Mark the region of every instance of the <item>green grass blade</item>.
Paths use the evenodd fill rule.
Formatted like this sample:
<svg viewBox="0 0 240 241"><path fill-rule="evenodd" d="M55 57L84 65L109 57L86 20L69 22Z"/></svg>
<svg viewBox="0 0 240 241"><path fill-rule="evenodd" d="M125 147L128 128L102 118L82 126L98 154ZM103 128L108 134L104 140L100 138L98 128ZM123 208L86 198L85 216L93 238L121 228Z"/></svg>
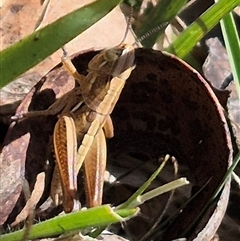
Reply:
<svg viewBox="0 0 240 241"><path fill-rule="evenodd" d="M220 22L221 27L226 47L232 72L234 81L235 81L237 92L240 99L240 66L239 68L240 62L240 43L237 30L236 27L232 13L229 13L228 15L223 18Z"/></svg>
<svg viewBox="0 0 240 241"><path fill-rule="evenodd" d="M145 183L139 187L139 188L127 201L120 205L116 207L116 210L121 209L123 209L131 207L131 206L134 201L135 204L135 200L150 186L153 181L158 175L164 167L166 163L169 159L170 156L168 155L166 155L162 163L161 164L157 169Z"/></svg>
<svg viewBox="0 0 240 241"><path fill-rule="evenodd" d="M150 186L152 182L158 175L164 167L166 163L169 159L170 156L168 155L166 155L163 161L159 167L156 170L144 184L140 186L136 192L126 201L115 208L114 210L119 210L129 208L144 191ZM90 234L91 237L96 237L107 227L105 226L101 226L99 227L91 233Z"/></svg>
<svg viewBox="0 0 240 241"><path fill-rule="evenodd" d="M210 202L214 201L214 200L219 194L223 188L228 179L230 178L234 170L240 161L240 151L239 151L236 156L235 156L232 164L229 168L224 177L222 181L219 185L218 187L211 198Z"/></svg>
<svg viewBox="0 0 240 241"><path fill-rule="evenodd" d="M131 208L136 207L141 205L147 201L157 196L162 195L162 194L173 190L183 186L189 184L189 181L185 178L182 177L165 184L150 191L140 196L139 199L138 199L129 206L129 208Z"/></svg>
<svg viewBox="0 0 240 241"><path fill-rule="evenodd" d="M205 12L185 30L184 30L178 38L166 49L166 51L174 54L180 58L184 58L191 50L196 44L199 41L221 20L224 16L230 12L237 6L240 4L240 0L219 0L218 2L213 5Z"/></svg>
<svg viewBox="0 0 240 241"><path fill-rule="evenodd" d="M134 30L137 37L140 38L150 31L153 30L162 24L169 22L175 17L187 1L185 0L163 0L158 2L156 6L152 9L152 11L148 13L146 17L147 17L141 24L139 28L135 29ZM142 41L141 42L144 47L151 48L155 43L157 39L164 31L164 29L163 29L159 32L153 33Z"/></svg>
<svg viewBox="0 0 240 241"><path fill-rule="evenodd" d="M74 11L42 29L37 31L15 44L4 50L0 54L0 87L5 85L15 78L40 62L75 37L95 23L113 9L121 0L99 0Z"/></svg>
<svg viewBox="0 0 240 241"><path fill-rule="evenodd" d="M104 205L97 207L93 208L56 217L39 223L32 226L29 233L28 239L34 239L47 237L59 235L67 232L75 230L84 229L90 227L106 225L106 226L112 223L120 222L125 221L134 216L138 213L138 209L124 209L115 211L108 205ZM18 231L0 236L0 241L20 241L24 235L25 229L23 229Z"/></svg>

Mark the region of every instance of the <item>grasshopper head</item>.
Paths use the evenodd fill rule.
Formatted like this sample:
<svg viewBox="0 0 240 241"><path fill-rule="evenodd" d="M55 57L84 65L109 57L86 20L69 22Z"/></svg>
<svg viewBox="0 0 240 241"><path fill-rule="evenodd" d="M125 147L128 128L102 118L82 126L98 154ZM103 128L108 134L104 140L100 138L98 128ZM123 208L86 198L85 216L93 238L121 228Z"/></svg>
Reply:
<svg viewBox="0 0 240 241"><path fill-rule="evenodd" d="M113 77L117 77L122 78L122 74L125 73L126 72L130 72L127 76L124 74L124 79L128 78L131 72L131 70L133 70L135 66L134 62L135 58L135 54L134 47L130 45L125 44L121 44L112 48L106 49L102 51L98 54L90 61L88 66L89 70L90 71L94 71L103 74L109 75Z"/></svg>
<svg viewBox="0 0 240 241"><path fill-rule="evenodd" d="M109 53L112 53L112 55L115 55L115 58L111 73L111 74L113 77L117 77L125 79L127 79L131 73L131 72L135 67L135 62L134 64L135 58L135 51L133 46L132 45L122 44L106 51L108 54L109 57Z"/></svg>

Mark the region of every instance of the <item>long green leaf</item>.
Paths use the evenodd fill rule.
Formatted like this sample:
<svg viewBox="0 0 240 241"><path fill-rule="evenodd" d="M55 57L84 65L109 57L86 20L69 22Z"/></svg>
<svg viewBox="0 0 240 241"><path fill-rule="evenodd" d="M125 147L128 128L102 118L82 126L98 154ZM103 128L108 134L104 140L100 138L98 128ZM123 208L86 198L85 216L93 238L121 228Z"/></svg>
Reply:
<svg viewBox="0 0 240 241"><path fill-rule="evenodd" d="M230 65L232 70L233 76L236 86L237 92L240 100L240 66L239 68L240 62L240 43L238 34L234 20L232 13L230 13L220 21L220 23L224 39L224 40L228 54Z"/></svg>
<svg viewBox="0 0 240 241"><path fill-rule="evenodd" d="M213 5L205 12L185 30L181 34L166 50L168 52L172 53L176 55L180 58L184 58L196 44L199 41L221 20L224 16L230 12L237 6L240 4L240 0L219 0L218 2Z"/></svg>
<svg viewBox="0 0 240 241"><path fill-rule="evenodd" d="M74 11L42 29L37 31L15 44L4 50L0 54L0 86L4 86L12 80L37 64L51 54L99 20L114 8L121 0L99 0Z"/></svg>
<svg viewBox="0 0 240 241"><path fill-rule="evenodd" d="M61 216L56 217L43 222L41 222L32 226L29 233L28 239L33 239L42 238L59 235L67 232L75 230L84 229L90 227L105 225L107 226L112 223L120 222L125 221L134 216L138 213L138 209L124 209L115 211L108 205L104 205L98 207L92 208L82 211L72 213ZM0 241L20 241L24 235L25 229L23 229L18 231L0 236Z"/></svg>

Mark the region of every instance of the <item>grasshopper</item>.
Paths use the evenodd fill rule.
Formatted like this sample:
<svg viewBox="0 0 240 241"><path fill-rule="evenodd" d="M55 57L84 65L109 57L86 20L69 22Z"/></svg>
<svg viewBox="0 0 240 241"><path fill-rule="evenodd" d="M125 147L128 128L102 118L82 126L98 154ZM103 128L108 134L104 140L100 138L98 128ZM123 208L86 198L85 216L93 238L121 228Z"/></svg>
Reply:
<svg viewBox="0 0 240 241"><path fill-rule="evenodd" d="M63 65L68 71L77 81L79 85L64 95L54 103L46 110L29 112L13 118L18 119L20 118L44 115L54 115L59 114L59 118L54 128L53 141L56 160L56 164L54 172L56 178L59 172L61 183L63 198L63 207L65 212L71 212L77 200L77 175L84 161L87 203L91 207L101 205L103 192L104 174L106 166L106 142L105 137L109 138L113 136L113 127L110 115L114 108L118 100L126 81L135 67L134 62L135 57L134 52L134 47L130 45L121 44L112 48L103 50L92 59L88 65L88 75L84 76L79 74L69 58L64 56L62 60Z"/></svg>

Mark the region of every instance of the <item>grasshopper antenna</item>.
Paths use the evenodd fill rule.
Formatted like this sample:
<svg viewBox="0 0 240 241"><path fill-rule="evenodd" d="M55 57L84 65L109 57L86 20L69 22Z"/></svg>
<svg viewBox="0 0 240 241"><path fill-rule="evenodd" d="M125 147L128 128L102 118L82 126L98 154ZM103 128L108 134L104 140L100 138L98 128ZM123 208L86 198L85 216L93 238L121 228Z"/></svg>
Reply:
<svg viewBox="0 0 240 241"><path fill-rule="evenodd" d="M150 36L155 33L162 30L163 29L170 23L168 22L166 22L159 25L150 30L146 33L139 37L138 38L133 30L131 24L133 17L134 12L133 14L134 9L133 8L133 4L130 5L130 9L129 11L129 6L128 4L126 8L126 4L121 4L121 9L123 14L124 14L127 24L126 31L125 31L123 39L120 44L122 44L126 39L127 35L129 31L131 32L135 40L135 41L132 45L132 46L136 45L137 47L141 46L141 43L142 41Z"/></svg>
<svg viewBox="0 0 240 241"><path fill-rule="evenodd" d="M43 21L47 14L49 7L50 0L42 0L41 3L42 6L43 4L43 10L38 20L37 19L37 23L35 25L34 31L36 31L40 29Z"/></svg>
<svg viewBox="0 0 240 241"><path fill-rule="evenodd" d="M136 36L135 40L136 40L134 44L132 45L137 45L137 46L141 45L141 43L142 41L150 36L155 33L165 28L169 23L168 22L164 22L166 23L163 23L155 27L147 32L143 35L138 38Z"/></svg>
<svg viewBox="0 0 240 241"><path fill-rule="evenodd" d="M68 54L64 46L62 47L61 47L63 54L63 58L65 58L69 55Z"/></svg>
<svg viewBox="0 0 240 241"><path fill-rule="evenodd" d="M133 13L133 5L131 5L130 12L128 17L126 17L127 19L127 24L126 28L122 41L121 40L120 45L123 44L124 40L125 41L129 31L133 32L132 29L131 24Z"/></svg>

